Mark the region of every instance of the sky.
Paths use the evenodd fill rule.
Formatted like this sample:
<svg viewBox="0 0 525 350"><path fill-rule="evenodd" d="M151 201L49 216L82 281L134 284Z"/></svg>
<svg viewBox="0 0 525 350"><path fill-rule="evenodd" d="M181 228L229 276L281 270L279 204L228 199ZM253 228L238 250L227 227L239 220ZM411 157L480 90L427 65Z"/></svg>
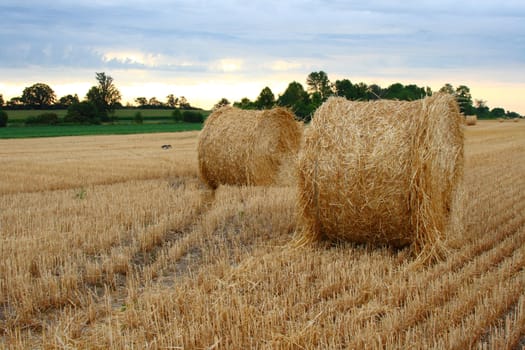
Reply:
<svg viewBox="0 0 525 350"><path fill-rule="evenodd" d="M81 0L71 1L1 0L0 5L0 92L5 100L22 95L23 89L36 83L47 83L59 97L76 93L83 99L91 86L96 85L95 72L103 72L112 77L125 102L133 103L136 97L156 98L165 102L167 95L184 96L194 106L210 108L223 97L233 102L245 97L254 100L266 85L277 95L283 93L290 81L299 81L306 89L306 76L313 71L325 71L332 82L345 78L357 83L377 84L384 88L396 82L431 87L435 92L446 83L469 86L474 100L481 99L491 108L499 107L525 115L525 0L411 1L382 0L352 1L327 0L285 1L232 0L214 1L190 0L175 1L159 0Z"/></svg>

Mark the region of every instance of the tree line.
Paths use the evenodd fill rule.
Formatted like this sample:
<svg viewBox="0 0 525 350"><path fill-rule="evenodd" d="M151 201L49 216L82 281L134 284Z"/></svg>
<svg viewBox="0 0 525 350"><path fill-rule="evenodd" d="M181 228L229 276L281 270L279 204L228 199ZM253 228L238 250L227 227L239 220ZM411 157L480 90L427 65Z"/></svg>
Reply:
<svg viewBox="0 0 525 350"><path fill-rule="evenodd" d="M234 102L234 106L244 109L267 109L277 106L290 108L302 121L309 121L317 108L330 96L340 96L348 99L365 101L382 99L415 100L432 95L433 91L428 86L422 87L412 84L406 85L395 83L385 88L375 84L368 85L364 82L354 83L347 78L331 82L324 71L312 72L306 78L306 90L302 84L296 81L291 82L283 93L276 97L269 87L264 87L256 99L252 101L246 97ZM96 123L113 121L115 109L130 107L121 105L121 95L112 77L103 72L96 74L97 85L89 89L82 102L77 95L68 95L58 98L50 86L43 83L37 83L24 89L21 96L12 98L6 102L0 93L0 109L68 109L64 122L77 123ZM489 108L484 100L473 100L468 86L462 85L454 87L450 84L446 84L439 90L455 95L463 115L475 114L480 118L515 118L523 116L515 112L507 111L501 107ZM180 110L195 110L184 96L177 97L170 93L163 102L154 97L137 97L134 102L141 108L162 108L173 109L173 116L175 120L181 119ZM51 124L56 123L56 116L50 114L39 116L40 120L33 121ZM7 124L7 112L0 111L0 126ZM231 103L227 98L223 98L215 104L214 109ZM194 115L188 119L198 120Z"/></svg>
<svg viewBox="0 0 525 350"><path fill-rule="evenodd" d="M395 83L385 88L375 84L368 85L363 82L353 83L348 79L343 79L331 82L324 71L310 73L306 80L306 89L297 81L291 82L283 93L276 97L269 87L264 87L254 102L246 97L233 103L234 106L244 109L265 109L277 106L287 107L293 110L297 117L305 121L310 121L314 111L330 96L340 96L352 100L366 101L384 99L392 99L409 101L420 99L433 93L430 87L421 87L414 84L404 85L400 83ZM439 91L446 92L453 95L457 100L462 113L466 115L476 115L480 118L517 118L522 116L516 112L506 111L500 107L490 109L484 100L473 100L468 86L462 85L455 87L447 83ZM215 108L231 103L223 97L215 106Z"/></svg>

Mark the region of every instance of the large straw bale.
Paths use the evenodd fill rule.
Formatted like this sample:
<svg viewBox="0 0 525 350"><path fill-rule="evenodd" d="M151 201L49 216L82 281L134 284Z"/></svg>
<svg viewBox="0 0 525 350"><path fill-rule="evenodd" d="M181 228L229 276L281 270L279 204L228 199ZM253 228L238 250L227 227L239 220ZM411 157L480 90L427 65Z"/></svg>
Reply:
<svg viewBox="0 0 525 350"><path fill-rule="evenodd" d="M464 137L462 127L463 121L454 97L448 94L438 93L421 100L409 102L381 100L372 102L354 102L341 98L330 98L316 111L298 159L298 192L299 244L304 244L325 238L400 247L411 244L419 258L426 260L443 254L444 233L449 219L453 192L462 174Z"/></svg>
<svg viewBox="0 0 525 350"><path fill-rule="evenodd" d="M215 111L208 117L199 136L198 153L200 176L211 188L216 189L220 184L235 185L269 185L283 179L290 162L295 162L302 137L303 127L289 110L282 108L260 111L238 109L234 107L226 106Z"/></svg>
<svg viewBox="0 0 525 350"><path fill-rule="evenodd" d="M472 126L477 124L477 115L467 115L465 118L465 122L467 126Z"/></svg>

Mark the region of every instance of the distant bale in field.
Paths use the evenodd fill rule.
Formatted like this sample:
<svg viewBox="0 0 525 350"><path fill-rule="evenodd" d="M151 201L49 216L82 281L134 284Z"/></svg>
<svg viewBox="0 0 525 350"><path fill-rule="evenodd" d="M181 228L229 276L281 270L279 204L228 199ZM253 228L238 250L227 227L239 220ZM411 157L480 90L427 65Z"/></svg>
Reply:
<svg viewBox="0 0 525 350"><path fill-rule="evenodd" d="M519 118L513 118L513 122L519 122Z"/></svg>
<svg viewBox="0 0 525 350"><path fill-rule="evenodd" d="M504 118L500 118L502 117L498 118L497 117L497 121L501 123L504 122Z"/></svg>
<svg viewBox="0 0 525 350"><path fill-rule="evenodd" d="M454 96L438 93L424 99L411 102L394 101L354 102L341 98L330 98L316 112L310 127L306 133L303 146L298 158L298 217L299 231L298 244L306 244L323 238L400 247L411 244L420 258L425 260L442 254L444 232L449 220L453 193L462 175L464 135L462 129L463 120Z"/></svg>
<svg viewBox="0 0 525 350"><path fill-rule="evenodd" d="M472 126L477 124L477 116L475 115L467 115L465 118L465 122L467 126Z"/></svg>
<svg viewBox="0 0 525 350"><path fill-rule="evenodd" d="M217 110L208 117L200 134L198 145L198 154L200 177L212 188L217 188L220 184L235 185L267 185L274 184L281 175L281 169L289 167L288 163L294 162L301 142L303 126L295 120L293 113L283 108L278 108L262 111L244 110L228 106Z"/></svg>

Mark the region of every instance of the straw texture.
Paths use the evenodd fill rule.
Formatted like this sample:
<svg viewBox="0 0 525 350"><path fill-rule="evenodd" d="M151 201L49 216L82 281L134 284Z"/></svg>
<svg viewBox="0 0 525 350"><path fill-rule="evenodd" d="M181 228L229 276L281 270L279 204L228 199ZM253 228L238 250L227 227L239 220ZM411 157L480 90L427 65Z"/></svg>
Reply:
<svg viewBox="0 0 525 350"><path fill-rule="evenodd" d="M449 218L453 193L462 174L464 137L462 127L463 121L456 102L451 95L439 93L421 100L410 102L380 100L372 102L354 102L341 98L330 98L316 111L311 126L305 135L304 146L299 154L297 174L298 192L299 244L304 244L326 238L333 240L346 240L359 243L388 244L397 247L412 245L416 254L423 259L440 256L445 248L442 243Z"/></svg>
<svg viewBox="0 0 525 350"><path fill-rule="evenodd" d="M221 184L234 185L266 185L275 184L278 180L283 178L283 169L288 168L290 162L294 162L301 142L303 126L295 120L293 113L283 108L277 108L262 111L244 110L233 107L227 106L219 109L208 117L199 136L198 153L200 176L209 187L215 189Z"/></svg>

